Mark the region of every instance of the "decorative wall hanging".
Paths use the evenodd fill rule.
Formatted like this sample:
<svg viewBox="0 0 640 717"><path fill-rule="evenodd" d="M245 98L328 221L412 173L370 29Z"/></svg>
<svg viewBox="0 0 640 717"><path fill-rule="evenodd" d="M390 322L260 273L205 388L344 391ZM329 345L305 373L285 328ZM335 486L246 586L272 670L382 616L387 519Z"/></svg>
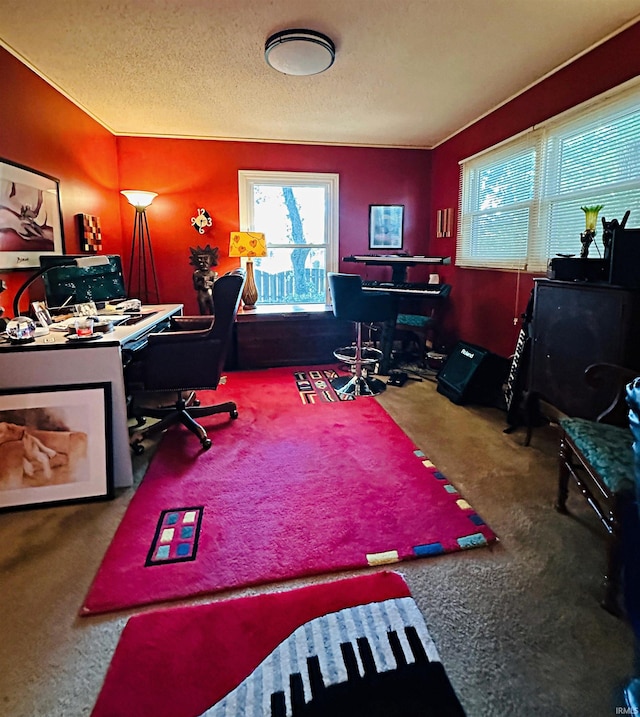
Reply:
<svg viewBox="0 0 640 717"><path fill-rule="evenodd" d="M437 215L436 238L446 238L451 236L452 226L452 208L448 208L443 210L437 210Z"/></svg>
<svg viewBox="0 0 640 717"><path fill-rule="evenodd" d="M59 180L23 166L4 160L0 160L0 270L33 268L39 266L39 255L44 254L64 254L63 230L61 216L59 190Z"/></svg>
<svg viewBox="0 0 640 717"><path fill-rule="evenodd" d="M199 234L204 234L206 230L212 226L213 222L211 217L207 211L203 208L200 208L196 211L198 212L196 216L191 218L191 224L194 228Z"/></svg>
<svg viewBox="0 0 640 717"><path fill-rule="evenodd" d="M402 249L403 245L403 221L404 205L370 205L369 210L369 249Z"/></svg>
<svg viewBox="0 0 640 717"><path fill-rule="evenodd" d="M212 248L208 243L207 246L203 248L199 246L195 248L190 247L190 264L196 268L192 276L193 286L196 291L200 314L205 315L213 315L213 285L218 276L217 272L212 271L211 266L217 266L219 249L216 247Z"/></svg>
<svg viewBox="0 0 640 717"><path fill-rule="evenodd" d="M100 221L99 217L86 214L75 214L80 241L81 250L88 253L97 253L102 245L102 239Z"/></svg>

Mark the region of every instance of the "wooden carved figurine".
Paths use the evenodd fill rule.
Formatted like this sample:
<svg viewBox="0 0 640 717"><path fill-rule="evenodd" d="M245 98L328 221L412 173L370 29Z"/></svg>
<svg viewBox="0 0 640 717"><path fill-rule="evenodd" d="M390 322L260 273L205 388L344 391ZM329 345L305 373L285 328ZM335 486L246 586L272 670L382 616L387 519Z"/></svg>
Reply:
<svg viewBox="0 0 640 717"><path fill-rule="evenodd" d="M213 315L214 311L213 302L213 285L218 276L216 272L212 271L211 267L218 265L218 247L212 249L209 244L203 248L199 246L195 248L190 247L190 264L196 268L192 276L193 286L197 293L197 298L199 309L201 315Z"/></svg>

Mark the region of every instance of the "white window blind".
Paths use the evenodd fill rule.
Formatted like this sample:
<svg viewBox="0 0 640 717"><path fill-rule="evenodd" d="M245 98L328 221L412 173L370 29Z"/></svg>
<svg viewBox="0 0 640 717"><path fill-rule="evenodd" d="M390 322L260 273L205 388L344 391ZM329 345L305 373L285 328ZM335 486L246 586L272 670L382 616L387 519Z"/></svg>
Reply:
<svg viewBox="0 0 640 717"><path fill-rule="evenodd" d="M462 162L459 205L460 217L458 233L456 262L458 266L525 270L544 273L549 259L559 253L578 255L581 249L580 234L585 228L585 216L579 207L603 204L600 217L621 219L627 209L632 211L627 226L640 226L640 87L636 84L633 88L624 90L554 119L515 139ZM591 245L589 256L596 257L602 254L602 228L599 224L595 243Z"/></svg>

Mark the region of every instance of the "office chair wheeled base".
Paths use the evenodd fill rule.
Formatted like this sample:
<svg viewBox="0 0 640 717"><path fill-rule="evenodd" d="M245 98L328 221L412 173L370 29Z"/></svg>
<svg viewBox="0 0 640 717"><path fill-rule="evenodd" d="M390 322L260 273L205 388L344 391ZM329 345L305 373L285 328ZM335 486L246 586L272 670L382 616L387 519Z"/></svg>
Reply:
<svg viewBox="0 0 640 717"><path fill-rule="evenodd" d="M145 407L141 409L142 414L147 418L159 419L142 431L134 429L130 443L132 449L135 454L140 454L145 451L142 443L144 439L163 431L173 424L179 422L198 437L203 449L207 450L213 445L204 427L194 419L222 413L229 413L230 418L234 420L238 418L237 405L232 401L202 407L194 392L190 392L186 398L181 394L176 403L167 406Z"/></svg>
<svg viewBox="0 0 640 717"><path fill-rule="evenodd" d="M331 387L340 395L351 396L373 396L378 395L386 389L386 384L382 381L376 378L355 375L351 376L344 376L331 380Z"/></svg>

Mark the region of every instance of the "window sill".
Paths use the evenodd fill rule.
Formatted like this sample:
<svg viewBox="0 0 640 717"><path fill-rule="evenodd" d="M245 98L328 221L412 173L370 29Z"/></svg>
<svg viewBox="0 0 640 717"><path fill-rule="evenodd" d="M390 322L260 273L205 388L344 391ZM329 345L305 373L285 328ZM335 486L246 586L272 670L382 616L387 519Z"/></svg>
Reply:
<svg viewBox="0 0 640 717"><path fill-rule="evenodd" d="M237 316L238 321L244 321L259 317L277 317L281 318L306 316L308 315L321 316L327 314L333 314L331 305L321 304L282 304L280 305L257 305L255 309L248 310L242 309L239 310Z"/></svg>

